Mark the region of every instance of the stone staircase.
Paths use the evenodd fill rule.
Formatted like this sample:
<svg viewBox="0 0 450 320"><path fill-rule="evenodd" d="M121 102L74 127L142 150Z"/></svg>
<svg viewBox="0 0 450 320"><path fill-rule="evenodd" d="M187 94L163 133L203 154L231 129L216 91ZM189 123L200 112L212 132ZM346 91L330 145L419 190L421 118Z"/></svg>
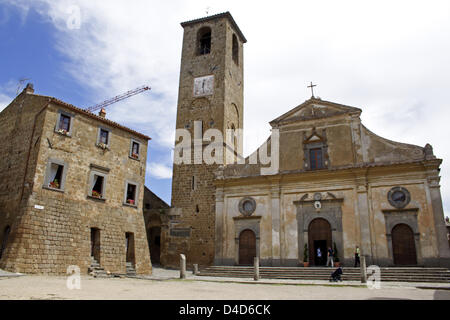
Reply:
<svg viewBox="0 0 450 320"><path fill-rule="evenodd" d="M127 276L136 276L136 271L132 262L126 262L126 272Z"/></svg>
<svg viewBox="0 0 450 320"><path fill-rule="evenodd" d="M93 276L96 277L104 277L104 278L108 277L108 275L106 271L105 271L103 267L101 267L97 260L93 257L91 257L91 265L88 269L88 274Z"/></svg>
<svg viewBox="0 0 450 320"><path fill-rule="evenodd" d="M450 283L450 270L445 268L404 267L382 267L380 271L381 275L381 281L410 282L445 283ZM329 280L331 273L337 268L323 267L260 267L259 271L261 279L278 279L301 280ZM199 276L223 277L242 278L249 278L253 279L253 266L212 266L199 269ZM343 267L342 281L361 281L360 269L351 267Z"/></svg>

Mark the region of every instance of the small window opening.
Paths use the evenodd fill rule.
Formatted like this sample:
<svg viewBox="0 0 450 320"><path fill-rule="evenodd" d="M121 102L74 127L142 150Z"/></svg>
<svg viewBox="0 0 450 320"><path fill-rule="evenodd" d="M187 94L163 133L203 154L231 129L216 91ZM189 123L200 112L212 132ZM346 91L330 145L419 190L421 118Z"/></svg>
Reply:
<svg viewBox="0 0 450 320"><path fill-rule="evenodd" d="M317 169L321 169L323 168L322 149L320 148L315 148L310 150L310 167L312 170Z"/></svg>
<svg viewBox="0 0 450 320"><path fill-rule="evenodd" d="M129 182L127 186L126 197L126 203L128 204L135 205L136 203L136 185L130 183Z"/></svg>
<svg viewBox="0 0 450 320"><path fill-rule="evenodd" d="M136 159L140 158L139 157L139 151L140 147L139 143L138 143L134 141L132 142L131 157L132 157Z"/></svg>
<svg viewBox="0 0 450 320"><path fill-rule="evenodd" d="M94 175L92 191L91 189L91 195L94 197L99 198L103 198L103 193L104 177L98 175Z"/></svg>
<svg viewBox="0 0 450 320"><path fill-rule="evenodd" d="M56 189L60 189L62 188L61 184L62 180L63 168L64 168L63 165L59 165L54 163L52 163L50 169L50 178L48 187Z"/></svg>
<svg viewBox="0 0 450 320"><path fill-rule="evenodd" d="M146 203L145 206L145 207L147 210L151 209L151 204L150 203Z"/></svg>
<svg viewBox="0 0 450 320"><path fill-rule="evenodd" d="M109 137L109 131L102 129L100 129L100 140L99 142L103 144L108 145Z"/></svg>
<svg viewBox="0 0 450 320"><path fill-rule="evenodd" d="M192 176L192 180L191 185L192 190L195 190L195 176Z"/></svg>
<svg viewBox="0 0 450 320"><path fill-rule="evenodd" d="M196 205L196 212L198 215L199 211L199 207L200 206Z"/></svg>
<svg viewBox="0 0 450 320"><path fill-rule="evenodd" d="M198 44L198 55L202 55L209 54L211 51L211 29L207 27L200 29L199 33Z"/></svg>
<svg viewBox="0 0 450 320"><path fill-rule="evenodd" d="M232 43L232 58L234 62L238 65L239 65L239 46L237 38L235 34L233 34Z"/></svg>
<svg viewBox="0 0 450 320"><path fill-rule="evenodd" d="M61 130L66 131L64 132L69 132L70 128L70 124L71 120L70 116L64 115L65 114L60 114L60 118L59 125L58 129Z"/></svg>

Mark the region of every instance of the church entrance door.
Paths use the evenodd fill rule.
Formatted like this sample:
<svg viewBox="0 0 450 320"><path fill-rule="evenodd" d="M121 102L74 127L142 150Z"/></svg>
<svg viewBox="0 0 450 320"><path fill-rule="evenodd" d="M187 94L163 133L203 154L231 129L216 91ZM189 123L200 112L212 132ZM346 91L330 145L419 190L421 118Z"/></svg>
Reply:
<svg viewBox="0 0 450 320"><path fill-rule="evenodd" d="M327 251L328 247L332 247L332 238L331 227L328 221L322 218L315 218L310 224L308 230L308 234L309 242L308 240L309 252L309 260L310 264L316 266L325 265L327 260ZM321 257L319 257L318 253L318 249L320 249Z"/></svg>
<svg viewBox="0 0 450 320"><path fill-rule="evenodd" d="M256 238L255 233L251 230L247 229L242 231L239 237L239 265L252 265L253 263L254 257L256 257Z"/></svg>
<svg viewBox="0 0 450 320"><path fill-rule="evenodd" d="M409 226L405 224L397 224L392 230L392 241L394 264L397 265L416 265L417 263L415 241L413 232Z"/></svg>

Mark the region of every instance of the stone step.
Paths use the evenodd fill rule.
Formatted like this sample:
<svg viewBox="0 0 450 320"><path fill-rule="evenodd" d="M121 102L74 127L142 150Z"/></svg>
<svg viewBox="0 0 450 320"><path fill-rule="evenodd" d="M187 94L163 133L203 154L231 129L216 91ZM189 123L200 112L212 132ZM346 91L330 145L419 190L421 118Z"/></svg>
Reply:
<svg viewBox="0 0 450 320"><path fill-rule="evenodd" d="M381 275L381 281L419 282L450 283L450 270L443 268L432 268L414 267L408 268L404 267L398 268L384 267L380 269ZM329 280L332 272L337 268L313 267L260 267L260 276L264 279L279 279L320 280ZM199 276L225 277L246 278L253 278L253 266L212 266L206 267L200 269ZM342 279L349 281L360 281L360 268L343 267L343 274Z"/></svg>

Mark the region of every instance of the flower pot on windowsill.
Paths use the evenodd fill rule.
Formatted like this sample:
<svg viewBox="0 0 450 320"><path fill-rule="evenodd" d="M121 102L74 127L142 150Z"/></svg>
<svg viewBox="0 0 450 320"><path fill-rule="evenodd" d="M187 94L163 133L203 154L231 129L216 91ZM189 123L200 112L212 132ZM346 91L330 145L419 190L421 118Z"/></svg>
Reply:
<svg viewBox="0 0 450 320"><path fill-rule="evenodd" d="M134 205L133 206L135 205L135 201L131 199L127 199L126 203L130 205Z"/></svg>
<svg viewBox="0 0 450 320"><path fill-rule="evenodd" d="M104 150L109 150L108 146L106 144L102 143L98 143L97 146L98 147Z"/></svg>
<svg viewBox="0 0 450 320"><path fill-rule="evenodd" d="M49 185L50 188L59 189L60 187L59 183L57 182L50 182Z"/></svg>
<svg viewBox="0 0 450 320"><path fill-rule="evenodd" d="M68 131L67 131L64 129L58 129L57 132L58 133L62 135L68 136L69 135Z"/></svg>
<svg viewBox="0 0 450 320"><path fill-rule="evenodd" d="M99 193L95 191L92 191L92 192L91 196L95 198L100 198L98 199L102 198L102 195Z"/></svg>
<svg viewBox="0 0 450 320"><path fill-rule="evenodd" d="M132 158L138 160L139 159L139 155L134 153L132 153L131 156Z"/></svg>

